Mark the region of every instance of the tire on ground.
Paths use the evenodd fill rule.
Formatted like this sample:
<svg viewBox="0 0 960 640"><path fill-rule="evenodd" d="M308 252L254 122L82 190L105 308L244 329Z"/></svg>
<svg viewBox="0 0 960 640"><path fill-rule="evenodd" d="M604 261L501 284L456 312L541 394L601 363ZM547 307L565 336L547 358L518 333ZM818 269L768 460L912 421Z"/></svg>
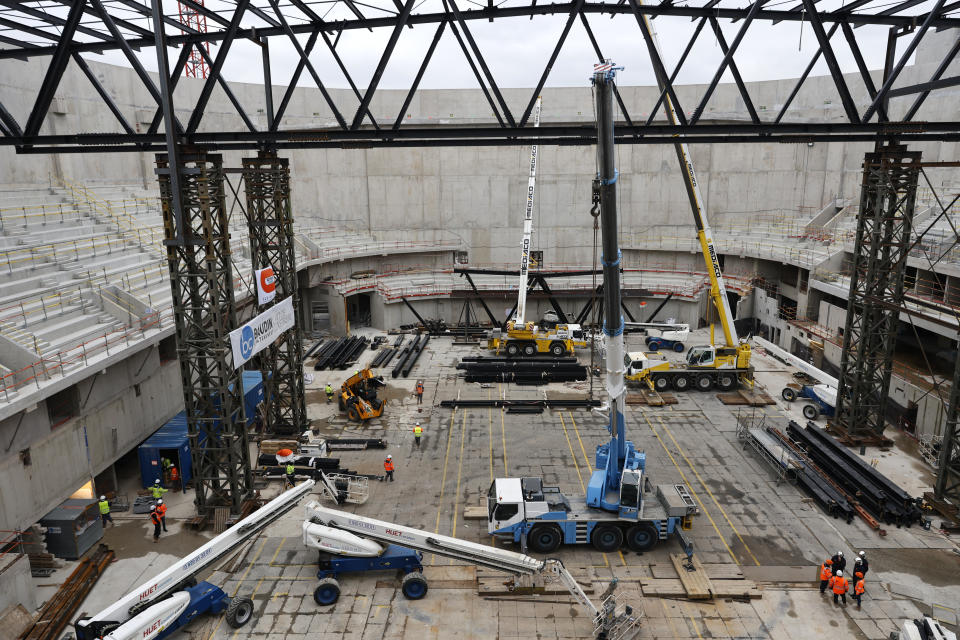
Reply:
<svg viewBox="0 0 960 640"><path fill-rule="evenodd" d="M404 576L401 585L401 591L406 598L412 600L418 600L424 597L428 590L428 582L420 572L414 571Z"/></svg>
<svg viewBox="0 0 960 640"><path fill-rule="evenodd" d="M630 550L640 552L646 551L654 547L659 540L659 534L655 526L651 523L644 522L635 524L628 529L626 535L626 544Z"/></svg>
<svg viewBox="0 0 960 640"><path fill-rule="evenodd" d="M681 374L674 377L672 383L673 388L678 391L684 391L688 390L691 384L690 378L685 375Z"/></svg>
<svg viewBox="0 0 960 640"><path fill-rule="evenodd" d="M316 603L323 606L334 604L338 600L340 593L340 586L337 580L331 577L328 577L321 580L314 592L314 598Z"/></svg>
<svg viewBox="0 0 960 640"><path fill-rule="evenodd" d="M653 383L655 390L659 392L667 390L670 386L670 380L668 376L664 375L657 375L653 377Z"/></svg>
<svg viewBox="0 0 960 640"><path fill-rule="evenodd" d="M559 529L553 525L541 525L534 526L527 538L528 546L534 551L540 553L550 553L556 550L562 542L562 535Z"/></svg>
<svg viewBox="0 0 960 640"><path fill-rule="evenodd" d="M232 628L237 629L245 625L252 618L253 612L253 603L252 599L244 597L234 597L228 606L225 617L227 622Z"/></svg>
<svg viewBox="0 0 960 640"><path fill-rule="evenodd" d="M797 396L796 390L790 387L785 387L781 393L782 398L788 402L792 402L796 400Z"/></svg>
<svg viewBox="0 0 960 640"><path fill-rule="evenodd" d="M520 353L520 347L515 343L508 343L506 347L506 353L508 357L517 357Z"/></svg>
<svg viewBox="0 0 960 640"><path fill-rule="evenodd" d="M622 545L624 537L621 529L616 524L603 523L595 526L591 536L591 542L596 550L603 552L611 552L617 550Z"/></svg>
<svg viewBox="0 0 960 640"><path fill-rule="evenodd" d="M697 376L696 382L696 386L698 390L703 391L708 391L712 388L713 384L713 380L710 374L702 373Z"/></svg>
<svg viewBox="0 0 960 640"><path fill-rule="evenodd" d="M722 391L729 391L737 388L739 382L737 374L730 372L719 372L717 379L717 386Z"/></svg>
<svg viewBox="0 0 960 640"><path fill-rule="evenodd" d="M537 353L537 346L533 343L525 343L522 348L523 354L526 357L534 357Z"/></svg>
<svg viewBox="0 0 960 640"><path fill-rule="evenodd" d="M560 357L565 355L567 350L565 345L561 342L555 342L551 344L550 349L551 354L555 357Z"/></svg>
<svg viewBox="0 0 960 640"><path fill-rule="evenodd" d="M816 420L819 416L820 413L819 408L812 404L808 404L803 407L803 416L809 420Z"/></svg>

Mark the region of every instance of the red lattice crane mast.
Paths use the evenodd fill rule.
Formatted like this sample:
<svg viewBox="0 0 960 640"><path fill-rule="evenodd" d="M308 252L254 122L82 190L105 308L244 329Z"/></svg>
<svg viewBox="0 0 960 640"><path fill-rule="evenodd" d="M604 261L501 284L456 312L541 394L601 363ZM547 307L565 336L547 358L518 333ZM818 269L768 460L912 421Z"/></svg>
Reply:
<svg viewBox="0 0 960 640"><path fill-rule="evenodd" d="M206 15L199 12L194 7L178 1L179 17L180 22L194 31L204 33L208 32ZM206 60L195 46L191 51L186 63L184 71L186 77L208 78L209 69ZM209 43L204 42L196 45L204 47L205 51L209 52ZM203 7L205 0L194 0L193 4Z"/></svg>

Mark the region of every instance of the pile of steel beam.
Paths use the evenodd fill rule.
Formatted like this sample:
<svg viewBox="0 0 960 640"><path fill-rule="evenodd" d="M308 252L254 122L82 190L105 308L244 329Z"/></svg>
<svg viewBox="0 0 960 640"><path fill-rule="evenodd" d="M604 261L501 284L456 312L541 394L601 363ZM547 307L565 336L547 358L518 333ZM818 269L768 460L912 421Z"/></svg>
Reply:
<svg viewBox="0 0 960 640"><path fill-rule="evenodd" d="M328 472L332 472L340 466L340 459L314 456L297 456L290 461L297 467L310 467L323 470ZM264 454L258 455L258 466L278 466L282 464L278 461L276 455Z"/></svg>
<svg viewBox="0 0 960 640"><path fill-rule="evenodd" d="M858 503L878 520L899 526L909 526L921 520L922 514L917 501L869 464L814 424L809 422L806 429L792 420L788 427L788 435L806 449L808 455L825 474L856 499Z"/></svg>
<svg viewBox="0 0 960 640"><path fill-rule="evenodd" d="M401 375L408 377L413 367L420 356L423 350L429 342L431 335L416 335L413 341L406 346L400 353L398 360L392 371L392 377L396 378Z"/></svg>
<svg viewBox="0 0 960 640"><path fill-rule="evenodd" d="M379 438L329 438L324 441L329 451L380 449L387 449L387 442Z"/></svg>
<svg viewBox="0 0 960 640"><path fill-rule="evenodd" d="M324 345L317 353L317 359L314 370L330 369L344 369L349 363L354 362L359 355L366 347L367 338L356 336L351 338L344 337Z"/></svg>
<svg viewBox="0 0 960 640"><path fill-rule="evenodd" d="M382 348L380 351L370 364L370 368L383 367L388 366L390 362L398 351L396 348Z"/></svg>
<svg viewBox="0 0 960 640"><path fill-rule="evenodd" d="M575 358L541 359L526 359L522 360L499 358L479 358L460 362L456 367L465 371L465 381L485 383L496 382L512 382L523 385L538 385L553 382L580 381L587 379L587 368L577 363Z"/></svg>
<svg viewBox="0 0 960 640"><path fill-rule="evenodd" d="M525 400L493 399L461 399L457 400L444 400L440 402L440 407L451 408L458 407L462 408L501 407L519 407L560 408L582 408L599 407L602 403L597 399L585 399L581 400L571 399L529 399Z"/></svg>

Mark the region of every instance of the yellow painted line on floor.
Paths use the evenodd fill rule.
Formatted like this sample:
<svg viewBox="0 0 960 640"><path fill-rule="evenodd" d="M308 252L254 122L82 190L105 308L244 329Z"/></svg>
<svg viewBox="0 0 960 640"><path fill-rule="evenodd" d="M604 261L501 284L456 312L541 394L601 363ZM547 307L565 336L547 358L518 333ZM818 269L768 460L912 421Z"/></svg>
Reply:
<svg viewBox="0 0 960 640"><path fill-rule="evenodd" d="M703 637L695 620L693 616L688 614L688 617L698 638L703 638Z"/></svg>
<svg viewBox="0 0 960 640"><path fill-rule="evenodd" d="M579 431L578 426L572 413L568 411L568 415L573 425L575 433L579 442L580 447L584 457L586 465L592 476L593 469L586 451Z"/></svg>
<svg viewBox="0 0 960 640"><path fill-rule="evenodd" d="M279 543L275 552L270 561L269 565L272 565L276 559L287 538L283 537ZM255 586L250 598L253 599L256 595L265 577L261 577ZM231 638L235 638L241 629L235 629L231 635Z"/></svg>
<svg viewBox="0 0 960 640"><path fill-rule="evenodd" d="M701 510L707 517L735 563L739 565L739 561L727 543L723 535L720 531L716 523L703 503L698 494L692 487L691 483L687 480L686 476L674 457L663 441L653 424L647 416L646 411L641 411L641 413L657 440L680 474L691 493L699 505Z"/></svg>
<svg viewBox="0 0 960 640"><path fill-rule="evenodd" d="M488 407L488 431L489 453L489 464L490 482L493 483L494 479L493 451L492 438L492 407ZM490 391L488 388L487 392L488 400L490 400Z"/></svg>
<svg viewBox="0 0 960 640"><path fill-rule="evenodd" d="M581 488L581 491L585 493L585 487L576 454L574 452L567 428L563 418L562 413L558 413L563 429L570 453L575 466Z"/></svg>
<svg viewBox="0 0 960 640"><path fill-rule="evenodd" d="M677 630L672 621L672 618L667 611L666 606L666 599L660 598L656 600L658 600L663 610L664 617L667 623L671 630L671 637L676 638L682 637L677 633ZM683 634L684 636L687 634Z"/></svg>
<svg viewBox="0 0 960 640"><path fill-rule="evenodd" d="M231 597L236 597L242 585L255 563L259 558L267 542L267 538L264 538L258 550L253 558L248 565L245 571ZM218 630L224 619L226 611L224 611L218 618L217 623L207 637L207 640L211 640Z"/></svg>
<svg viewBox="0 0 960 640"><path fill-rule="evenodd" d="M707 492L733 531L757 566L761 565L746 543L726 512L720 504L711 490L700 475L695 466L689 459L682 448L676 440L669 429L659 416L656 418L690 468L693 472L702 486Z"/></svg>
<svg viewBox="0 0 960 640"><path fill-rule="evenodd" d="M439 533L439 526L441 514L443 510L443 500L445 489L445 480L447 472L447 468L452 436L454 429L454 424L456 413L456 407L451 412L450 424L448 428L448 437L441 482L441 492L438 501L438 507L435 526L435 533ZM430 564L434 564L435 554L431 554Z"/></svg>
<svg viewBox="0 0 960 640"><path fill-rule="evenodd" d="M465 427L466 411L462 412L461 431L461 442L459 455L456 490L455 495L455 501L453 513L452 537L456 537L456 533L458 516L460 490L462 475L462 469L465 435ZM448 564L452 564L452 558L448 558Z"/></svg>

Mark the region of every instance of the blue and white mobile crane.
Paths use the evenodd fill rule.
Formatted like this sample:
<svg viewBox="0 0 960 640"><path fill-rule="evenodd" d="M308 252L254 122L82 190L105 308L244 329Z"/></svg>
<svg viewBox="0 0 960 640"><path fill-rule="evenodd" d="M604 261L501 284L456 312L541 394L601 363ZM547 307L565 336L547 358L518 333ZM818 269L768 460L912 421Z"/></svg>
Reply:
<svg viewBox="0 0 960 640"><path fill-rule="evenodd" d="M688 555L693 549L683 538L682 529L688 527L697 509L685 484L661 485L656 488L656 501L643 495L650 490L649 479L645 477L645 454L626 438L624 415L625 396L624 323L621 313L621 297L616 190L618 175L615 163L613 102L613 85L617 67L607 61L595 66L592 79L596 103L598 143L599 173L593 184L592 214L600 218L604 291L605 379L608 401L610 440L596 449L596 469L591 476L585 497L567 497L556 487L545 487L541 478L496 478L488 491L488 532L496 536L516 542L537 552L550 553L563 544L590 544L604 552L616 550L625 542L631 550L645 551L672 534L677 534Z"/></svg>

